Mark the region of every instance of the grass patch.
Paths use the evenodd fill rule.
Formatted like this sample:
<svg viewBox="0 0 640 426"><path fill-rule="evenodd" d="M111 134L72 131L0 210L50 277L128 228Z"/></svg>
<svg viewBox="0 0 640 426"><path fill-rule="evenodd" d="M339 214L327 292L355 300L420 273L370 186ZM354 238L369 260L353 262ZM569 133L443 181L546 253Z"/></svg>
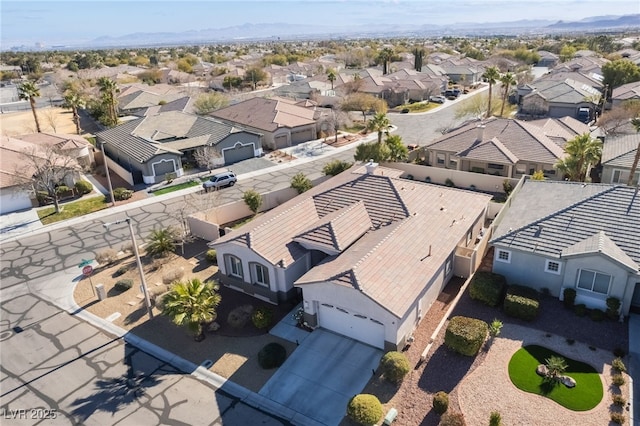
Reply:
<svg viewBox="0 0 640 426"><path fill-rule="evenodd" d="M172 192L191 187L198 186L200 185L200 183L196 181L190 181L186 182L175 185L168 187L163 188L152 192L153 195L160 195Z"/></svg>
<svg viewBox="0 0 640 426"><path fill-rule="evenodd" d="M552 356L562 356L551 350L537 345L530 345L522 348L513 355L508 366L509 376L514 385L524 391L544 396L573 411L584 411L592 409L603 399L603 386L597 371L590 365L564 357L568 365L564 374L573 378L576 382L575 388L570 389L562 384L550 387L544 383L542 377L536 374L536 367L540 364L545 364L545 360Z"/></svg>
<svg viewBox="0 0 640 426"><path fill-rule="evenodd" d="M408 109L410 113L424 112L436 108L442 104L430 102L417 102L412 104L407 104L394 108L395 111L401 111L404 109Z"/></svg>
<svg viewBox="0 0 640 426"><path fill-rule="evenodd" d="M355 123L350 127L344 127L340 130L351 133L358 133L366 128L366 126L364 124L360 123Z"/></svg>
<svg viewBox="0 0 640 426"><path fill-rule="evenodd" d="M38 216L44 225L72 218L81 216L107 208L108 205L105 201L105 197L101 196L97 196L83 200L68 203L61 205L62 211L59 213L55 213L55 207L50 207L38 210Z"/></svg>

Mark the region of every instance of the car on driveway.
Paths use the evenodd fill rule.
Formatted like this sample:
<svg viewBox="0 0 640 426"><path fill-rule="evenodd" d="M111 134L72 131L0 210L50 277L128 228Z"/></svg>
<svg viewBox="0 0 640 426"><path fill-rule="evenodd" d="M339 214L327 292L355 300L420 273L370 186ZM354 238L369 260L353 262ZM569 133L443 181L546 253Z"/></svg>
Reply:
<svg viewBox="0 0 640 426"><path fill-rule="evenodd" d="M430 102L438 103L443 104L445 101L445 97L441 95L437 95L435 96L430 96L429 99Z"/></svg>
<svg viewBox="0 0 640 426"><path fill-rule="evenodd" d="M228 187L232 186L237 182L237 178L235 174L229 170L225 172L221 172L214 175L207 181L203 182L203 188L207 191L213 189L215 190L224 187Z"/></svg>

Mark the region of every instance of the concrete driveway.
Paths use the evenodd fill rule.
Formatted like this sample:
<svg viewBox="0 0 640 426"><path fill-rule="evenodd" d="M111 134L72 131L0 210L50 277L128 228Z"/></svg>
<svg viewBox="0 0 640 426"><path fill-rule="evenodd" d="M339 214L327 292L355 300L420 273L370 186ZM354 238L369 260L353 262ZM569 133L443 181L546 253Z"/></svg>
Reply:
<svg viewBox="0 0 640 426"><path fill-rule="evenodd" d="M318 328L307 337L258 393L263 396L275 401L324 425L332 426L340 423L346 413L346 409L349 399L360 392L372 376L372 371L377 368L383 351L348 338Z"/></svg>
<svg viewBox="0 0 640 426"><path fill-rule="evenodd" d="M0 218L0 240L36 230L43 226L38 216L36 208L4 214Z"/></svg>

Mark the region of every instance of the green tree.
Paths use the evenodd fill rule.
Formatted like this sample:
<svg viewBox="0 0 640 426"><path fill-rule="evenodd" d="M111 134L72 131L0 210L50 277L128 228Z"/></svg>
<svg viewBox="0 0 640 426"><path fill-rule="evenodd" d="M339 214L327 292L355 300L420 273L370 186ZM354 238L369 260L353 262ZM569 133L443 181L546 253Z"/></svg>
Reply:
<svg viewBox="0 0 640 426"><path fill-rule="evenodd" d="M165 228L163 229L154 229L151 233L146 248L146 253L154 257L164 257L175 250L177 239L177 231L172 228Z"/></svg>
<svg viewBox="0 0 640 426"><path fill-rule="evenodd" d="M636 170L640 161L640 142L639 142L630 171L628 182L628 186L632 186L634 182L633 182ZM640 133L640 117L637 117L633 119L632 118L631 122L637 132ZM640 182L636 182L636 184L640 184Z"/></svg>
<svg viewBox="0 0 640 426"><path fill-rule="evenodd" d="M257 84L261 82L265 82L268 77L267 73L260 67L255 66L246 70L244 80L252 85L252 89L255 90L257 89Z"/></svg>
<svg viewBox="0 0 640 426"><path fill-rule="evenodd" d="M383 134L389 135L389 131L391 127L390 121L385 113L377 113L367 124L367 131L374 131L378 133L377 142L380 145L382 142L382 138Z"/></svg>
<svg viewBox="0 0 640 426"><path fill-rule="evenodd" d="M640 67L628 59L619 59L607 63L602 66L603 83L607 88L607 93L605 93L606 99L610 98L611 91L615 88L628 83L638 81L640 80Z"/></svg>
<svg viewBox="0 0 640 426"><path fill-rule="evenodd" d="M404 144L400 135L390 135L385 138L385 143L389 149L389 161L395 162L406 161L408 157L408 148Z"/></svg>
<svg viewBox="0 0 640 426"><path fill-rule="evenodd" d="M363 115L363 121L366 121L366 113L377 108L382 108L380 101L384 104L384 101L379 99L374 96L369 94L356 92L346 97L341 104L341 109L344 111L360 111ZM378 111L382 113L387 111Z"/></svg>
<svg viewBox="0 0 640 426"><path fill-rule="evenodd" d="M245 203L254 214L256 215L261 206L263 201L261 196L256 190L250 189L243 193L243 200Z"/></svg>
<svg viewBox="0 0 640 426"><path fill-rule="evenodd" d="M487 112L486 117L489 117L491 114L492 91L493 87L497 81L500 77L500 73L496 67L493 66L486 69L482 76L486 80L489 85L488 100Z"/></svg>
<svg viewBox="0 0 640 426"><path fill-rule="evenodd" d="M299 194L301 194L307 191L313 187L312 182L304 173L300 172L292 177L290 187L296 189Z"/></svg>
<svg viewBox="0 0 640 426"><path fill-rule="evenodd" d="M566 361L563 357L557 356L549 356L551 357L545 360L545 365L548 371L546 375L546 379L552 382L559 382L562 376L568 367Z"/></svg>
<svg viewBox="0 0 640 426"><path fill-rule="evenodd" d="M229 89L230 92L232 88L237 88L241 86L242 82L242 78L241 78L237 76L225 76L223 80L223 87Z"/></svg>
<svg viewBox="0 0 640 426"><path fill-rule="evenodd" d="M538 181L544 181L545 179L544 172L541 170L536 170L531 177L531 180Z"/></svg>
<svg viewBox="0 0 640 426"><path fill-rule="evenodd" d="M28 100L30 104L36 127L37 132L40 133L41 131L39 120L36 111L36 98L40 96L40 92L35 82L31 81L26 81L18 86L17 90L18 90L19 99L24 100Z"/></svg>
<svg viewBox="0 0 640 426"><path fill-rule="evenodd" d="M421 72L423 64L424 50L425 49L416 47L413 52L414 56L414 69L419 72Z"/></svg>
<svg viewBox="0 0 640 426"><path fill-rule="evenodd" d="M215 282L206 282L202 283L198 278L194 278L186 282L182 282L175 284L170 292L165 295L162 301L163 309L163 313L172 319L175 324L181 326L186 325L195 335L195 340L199 342L205 339L204 331L206 326L215 320L217 316L216 309L219 305L221 301L221 295L218 293L219 287Z"/></svg>
<svg viewBox="0 0 640 426"><path fill-rule="evenodd" d="M566 62L572 59L573 59L574 56L576 52L576 48L570 45L564 45L561 49L559 55L560 59L562 62Z"/></svg>
<svg viewBox="0 0 640 426"><path fill-rule="evenodd" d="M585 133L576 137L565 144L564 151L567 155L565 158L559 160L554 166L557 170L567 176L572 181L585 182L588 169L591 164L596 164L600 159L602 152L602 142L597 139L592 139L589 133Z"/></svg>
<svg viewBox="0 0 640 426"><path fill-rule="evenodd" d="M328 176L335 176L340 173L350 168L353 164L349 162L338 160L334 160L324 165L323 169L323 173Z"/></svg>
<svg viewBox="0 0 640 426"><path fill-rule="evenodd" d="M389 64L394 55L394 51L390 48L386 47L381 50L378 54L377 59L377 63L382 64L383 68L383 75L385 75L389 73Z"/></svg>
<svg viewBox="0 0 640 426"><path fill-rule="evenodd" d="M516 81L515 75L509 72L500 77L500 81L503 86L503 91L502 104L500 114L500 116L503 116L505 106L511 85L517 82Z"/></svg>
<svg viewBox="0 0 640 426"><path fill-rule="evenodd" d="M327 72L327 78L331 83L331 90L334 90L334 83L336 79L337 78L336 73L333 69L329 69Z"/></svg>
<svg viewBox="0 0 640 426"><path fill-rule="evenodd" d="M97 82L99 89L102 94L102 101L106 108L108 119L108 123L110 126L114 126L118 124L117 99L117 93L119 93L119 89L115 81L107 77L100 77Z"/></svg>
<svg viewBox="0 0 640 426"><path fill-rule="evenodd" d="M211 112L225 107L229 104L228 98L224 95L215 91L210 93L204 93L199 96L195 101L193 106L196 114L201 115L206 115Z"/></svg>
<svg viewBox="0 0 640 426"><path fill-rule="evenodd" d="M82 96L78 92L74 91L68 91L64 96L64 100L63 107L68 108L72 110L73 118L76 127L76 131L79 136L81 134L80 121L78 110L86 107L86 102Z"/></svg>
<svg viewBox="0 0 640 426"><path fill-rule="evenodd" d="M353 158L357 161L367 161L372 160L375 162L383 162L387 161L390 157L390 150L387 144L378 143L374 142L370 142L361 144L356 147L356 151Z"/></svg>

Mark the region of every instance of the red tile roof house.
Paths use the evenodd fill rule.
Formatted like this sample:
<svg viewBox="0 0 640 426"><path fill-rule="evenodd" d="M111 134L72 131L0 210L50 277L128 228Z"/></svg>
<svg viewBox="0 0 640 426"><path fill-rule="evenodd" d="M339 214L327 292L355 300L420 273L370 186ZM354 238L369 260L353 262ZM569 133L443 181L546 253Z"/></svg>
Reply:
<svg viewBox="0 0 640 426"><path fill-rule="evenodd" d="M211 116L230 124L241 126L249 130L263 134L263 146L274 150L289 147L297 144L317 139L317 124L314 116L316 107L307 108L295 105L296 101L279 98L260 98L256 97L210 113Z"/></svg>
<svg viewBox="0 0 640 426"><path fill-rule="evenodd" d="M402 179L400 170L378 167L375 163L350 169L268 212L210 244L217 252L222 284L274 303L291 299L301 292L303 297L304 317L310 326L324 328L380 348L394 349L403 348L422 317L454 275L468 276L473 272L469 257L459 253L471 250L483 233L490 196L474 192L444 187Z"/></svg>

